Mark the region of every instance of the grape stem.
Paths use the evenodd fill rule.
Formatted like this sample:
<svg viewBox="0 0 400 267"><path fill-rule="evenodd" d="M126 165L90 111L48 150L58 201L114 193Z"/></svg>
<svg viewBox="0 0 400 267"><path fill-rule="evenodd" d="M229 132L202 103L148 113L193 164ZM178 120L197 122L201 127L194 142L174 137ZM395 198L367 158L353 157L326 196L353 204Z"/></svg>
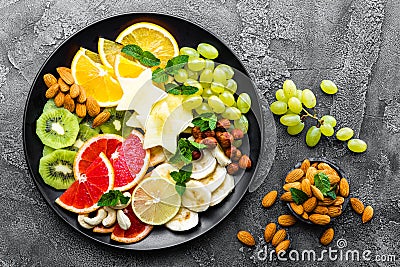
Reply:
<svg viewBox="0 0 400 267"><path fill-rule="evenodd" d="M318 118L316 113L313 115L310 113L304 108L301 109L307 114L303 115L305 117L309 117L314 119L317 120L320 125L324 124L323 123L323 120L322 120ZM318 125L317 127L319 127Z"/></svg>

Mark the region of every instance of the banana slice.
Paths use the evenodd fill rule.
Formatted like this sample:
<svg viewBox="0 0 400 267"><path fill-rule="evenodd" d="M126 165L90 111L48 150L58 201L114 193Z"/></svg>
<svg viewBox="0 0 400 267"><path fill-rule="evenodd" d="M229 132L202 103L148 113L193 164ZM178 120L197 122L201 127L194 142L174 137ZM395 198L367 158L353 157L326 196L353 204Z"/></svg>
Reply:
<svg viewBox="0 0 400 267"><path fill-rule="evenodd" d="M219 164L224 167L232 163L230 159L227 157L222 149L218 144L212 151L211 149L211 153L214 158L216 158L216 159L218 163Z"/></svg>
<svg viewBox="0 0 400 267"><path fill-rule="evenodd" d="M192 211L197 212L201 212L207 210L210 204L211 198L211 193L201 182L193 180L191 180L186 183L186 189L182 196L182 205Z"/></svg>
<svg viewBox="0 0 400 267"><path fill-rule="evenodd" d="M164 152L164 150L161 146L158 146L150 148L150 161L149 166L152 167L153 167L161 163L166 161L166 156Z"/></svg>
<svg viewBox="0 0 400 267"><path fill-rule="evenodd" d="M168 222L165 225L167 228L173 231L186 231L193 228L197 225L199 221L199 217L197 212L194 212L187 209L188 208L181 207L177 214Z"/></svg>
<svg viewBox="0 0 400 267"><path fill-rule="evenodd" d="M193 165L191 178L196 180L205 178L211 174L212 173L213 173L217 165L217 161L216 160L211 153L211 152L206 149L205 149L203 150L202 151L202 155L199 159L192 162L192 167Z"/></svg>
<svg viewBox="0 0 400 267"><path fill-rule="evenodd" d="M233 176L227 174L225 178L225 181L212 193L211 197L211 201L210 206L214 206L218 204L224 200L234 188L235 186L235 182Z"/></svg>
<svg viewBox="0 0 400 267"><path fill-rule="evenodd" d="M212 192L214 191L224 182L227 172L226 168L218 165L214 172L206 178L199 180L198 181L202 183L206 188Z"/></svg>
<svg viewBox="0 0 400 267"><path fill-rule="evenodd" d="M168 163L163 163L155 168L151 173L151 176L154 176L166 178L174 183L176 183L175 182L171 176L170 173L174 171L179 171L176 167Z"/></svg>

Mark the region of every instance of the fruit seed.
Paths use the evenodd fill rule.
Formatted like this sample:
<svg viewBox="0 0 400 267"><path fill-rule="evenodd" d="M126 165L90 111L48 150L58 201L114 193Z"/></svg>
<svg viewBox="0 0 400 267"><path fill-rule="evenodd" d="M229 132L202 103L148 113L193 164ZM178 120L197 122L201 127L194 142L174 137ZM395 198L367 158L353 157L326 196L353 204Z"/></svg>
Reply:
<svg viewBox="0 0 400 267"><path fill-rule="evenodd" d="M334 230L333 228L329 228L325 231L324 232L320 238L320 240L321 244L326 246L330 244L333 240L334 236Z"/></svg>
<svg viewBox="0 0 400 267"><path fill-rule="evenodd" d="M266 194L262 200L262 206L266 208L268 208L272 206L275 203L278 193L277 191L272 191L267 194Z"/></svg>
<svg viewBox="0 0 400 267"><path fill-rule="evenodd" d="M51 85L47 90L45 94L46 98L50 99L55 97L57 95L59 91L59 87L58 83L54 83L56 84Z"/></svg>
<svg viewBox="0 0 400 267"><path fill-rule="evenodd" d="M53 74L49 73L48 73L43 76L43 78L44 82L48 88L49 88L53 85L57 83L57 79Z"/></svg>
<svg viewBox="0 0 400 267"><path fill-rule="evenodd" d="M274 235L272 239L271 244L274 246L276 246L284 240L285 240L286 236L286 234L287 234L285 229L280 229L282 230L277 231Z"/></svg>
<svg viewBox="0 0 400 267"><path fill-rule="evenodd" d="M255 240L253 236L247 231L239 231L237 234L237 239L245 245L250 246L254 246L255 244Z"/></svg>
<svg viewBox="0 0 400 267"><path fill-rule="evenodd" d="M276 228L277 228L275 223L269 223L266 227L264 233L264 238L267 243L272 241L273 238L276 232Z"/></svg>
<svg viewBox="0 0 400 267"><path fill-rule="evenodd" d="M363 214L362 215L362 222L365 223L369 221L373 218L374 211L372 207L371 206L367 206L364 210Z"/></svg>
<svg viewBox="0 0 400 267"><path fill-rule="evenodd" d="M95 128L101 125L107 121L110 117L111 116L110 112L105 110L106 111L104 111L100 113L94 118L93 122L92 127Z"/></svg>
<svg viewBox="0 0 400 267"><path fill-rule="evenodd" d="M364 205L361 200L360 200L356 198L350 198L350 201L352 209L356 212L356 213L361 215L364 211L365 208Z"/></svg>
<svg viewBox="0 0 400 267"><path fill-rule="evenodd" d="M286 214L278 217L278 223L283 227L289 227L294 225L297 221L295 217L291 215L286 215Z"/></svg>
<svg viewBox="0 0 400 267"><path fill-rule="evenodd" d="M299 180L303 177L304 173L303 170L299 169L295 169L291 171L286 177L285 181L288 183L290 183L295 182Z"/></svg>
<svg viewBox="0 0 400 267"><path fill-rule="evenodd" d="M66 67L59 67L56 69L58 73L64 82L68 84L68 85L72 85L74 82L73 75L72 77L71 69L70 69Z"/></svg>

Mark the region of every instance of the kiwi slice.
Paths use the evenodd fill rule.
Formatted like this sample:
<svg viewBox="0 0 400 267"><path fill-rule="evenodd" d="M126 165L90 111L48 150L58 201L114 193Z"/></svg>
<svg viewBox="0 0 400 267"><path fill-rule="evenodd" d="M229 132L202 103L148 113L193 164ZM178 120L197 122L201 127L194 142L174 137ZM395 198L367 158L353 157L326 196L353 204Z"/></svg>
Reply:
<svg viewBox="0 0 400 267"><path fill-rule="evenodd" d="M79 125L79 132L74 144L70 147L67 149L74 151L78 151L81 146L90 138L99 134L99 132L90 127L88 124L87 124L84 123Z"/></svg>
<svg viewBox="0 0 400 267"><path fill-rule="evenodd" d="M65 109L62 107L57 107L55 104L53 99L49 99L44 106L43 111L43 113L52 109ZM74 115L78 119L78 123L79 123L84 119L79 117L75 114Z"/></svg>
<svg viewBox="0 0 400 267"><path fill-rule="evenodd" d="M36 128L36 133L44 145L46 145L56 149L64 148L73 145L75 141L79 131L79 124L77 118L72 113L67 110L63 108L57 109L51 109L45 112L41 115L37 121Z"/></svg>
<svg viewBox="0 0 400 267"><path fill-rule="evenodd" d="M55 149L45 145L43 149L42 156L45 156L55 151Z"/></svg>
<svg viewBox="0 0 400 267"><path fill-rule="evenodd" d="M54 188L58 190L68 189L75 180L73 170L73 165L76 153L77 152L59 149L45 156L40 159L39 168L39 172L45 183Z"/></svg>
<svg viewBox="0 0 400 267"><path fill-rule="evenodd" d="M118 111L117 112L115 108L107 108L106 110L110 112L111 115L107 122L103 123L100 127L101 131L104 133L109 133L114 134L121 135L122 131L123 121L125 113L124 111Z"/></svg>

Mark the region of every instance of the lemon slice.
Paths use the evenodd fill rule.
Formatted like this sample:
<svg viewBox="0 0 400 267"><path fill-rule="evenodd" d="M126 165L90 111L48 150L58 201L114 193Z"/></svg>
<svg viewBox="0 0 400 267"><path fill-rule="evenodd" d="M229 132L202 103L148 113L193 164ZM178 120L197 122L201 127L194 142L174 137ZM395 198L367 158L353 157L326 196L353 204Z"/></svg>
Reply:
<svg viewBox="0 0 400 267"><path fill-rule="evenodd" d="M86 90L86 94L95 98L101 107L108 107L117 105L123 94L122 88L116 79L109 73L109 69L101 64L96 62L91 58L95 58L93 54L89 57L86 49L80 49L75 55L71 65L71 69L74 80Z"/></svg>
<svg viewBox="0 0 400 267"><path fill-rule="evenodd" d="M114 70L115 74L117 78L123 77L124 78L137 78L143 71L147 69L146 67L135 61L130 60L120 55L116 55L114 61L115 61Z"/></svg>
<svg viewBox="0 0 400 267"><path fill-rule="evenodd" d="M165 29L158 25L152 23L146 22L142 22L131 25L120 33L116 40L116 42L126 45L131 44L135 44L139 46L144 50L149 51L161 60L160 67L165 67L168 60L174 57L179 55L179 48L177 43L173 36Z"/></svg>
<svg viewBox="0 0 400 267"><path fill-rule="evenodd" d="M135 189L132 196L132 207L135 214L142 222L152 225L161 225L166 223L172 219L177 213L181 205L181 196L176 191L175 186L172 182L165 178L157 177L150 177L143 180Z"/></svg>

